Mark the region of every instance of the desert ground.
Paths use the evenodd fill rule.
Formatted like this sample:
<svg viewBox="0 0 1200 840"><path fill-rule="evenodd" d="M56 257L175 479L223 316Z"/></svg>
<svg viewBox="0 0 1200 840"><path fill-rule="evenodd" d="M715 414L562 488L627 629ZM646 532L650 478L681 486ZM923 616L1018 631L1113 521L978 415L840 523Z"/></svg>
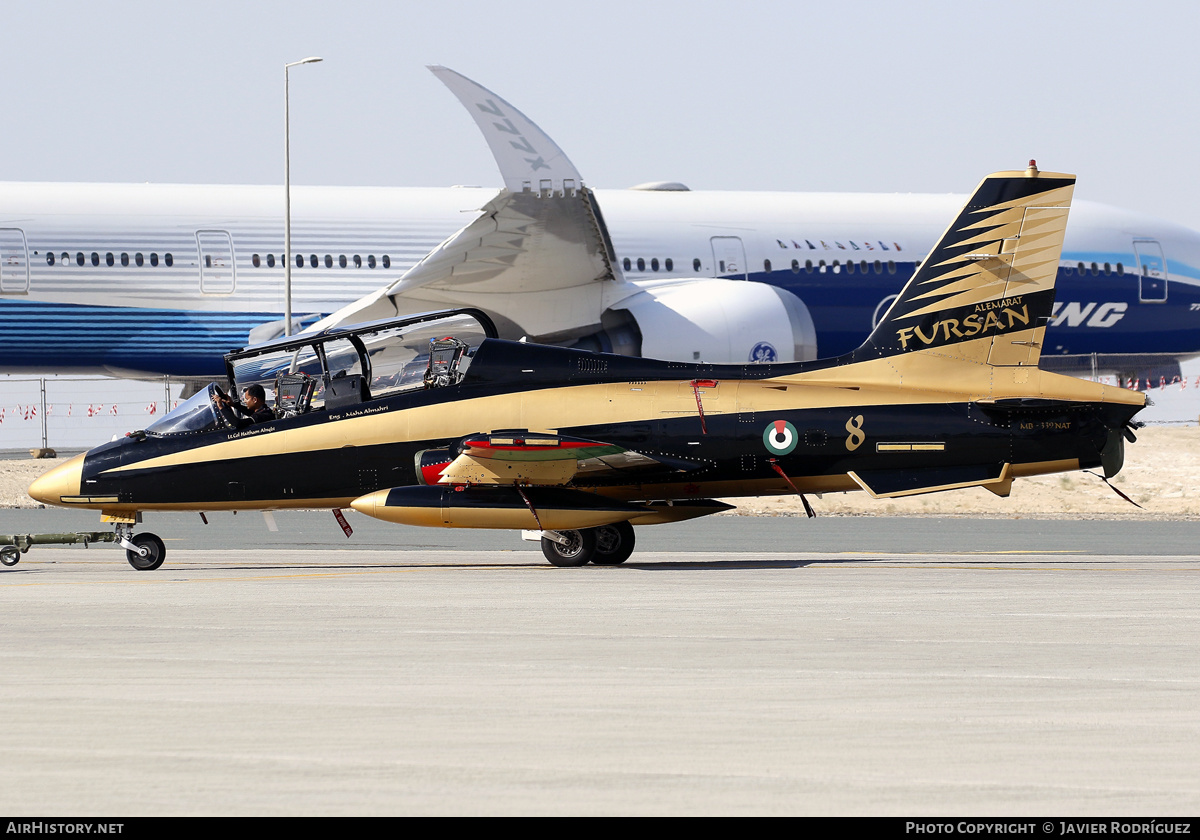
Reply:
<svg viewBox="0 0 1200 840"><path fill-rule="evenodd" d="M1148 426L1138 431L1138 442L1126 447L1125 467L1112 483L1142 508L1138 508L1121 498L1098 477L1081 472L1017 479L1009 497L1001 498L984 489L976 488L890 500L875 500L862 492L840 493L809 498L818 515L853 516L980 516L1006 518L1051 517L1162 519L1200 519L1200 489L1195 485L1200 477L1200 425ZM39 507L25 492L29 482L64 459L35 459L27 457L0 460L0 507ZM803 516L805 511L795 496L729 499L740 515Z"/></svg>

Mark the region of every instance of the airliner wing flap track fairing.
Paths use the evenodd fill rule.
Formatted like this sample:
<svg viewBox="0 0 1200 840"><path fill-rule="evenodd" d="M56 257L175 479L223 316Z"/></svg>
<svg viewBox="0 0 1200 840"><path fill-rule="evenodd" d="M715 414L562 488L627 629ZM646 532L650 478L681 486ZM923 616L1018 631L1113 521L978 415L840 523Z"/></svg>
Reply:
<svg viewBox="0 0 1200 840"><path fill-rule="evenodd" d="M1146 404L1143 394L1050 373L1038 367L1074 181L1073 176L1029 170L997 173L984 180L862 346L843 356L811 362L730 365L663 361L502 340L485 314L475 309L439 312L292 337L227 355L230 394L251 383L314 383L309 404L300 409L290 389L275 420L248 425L223 412L223 397L215 385L155 424L62 464L32 484L30 495L48 504L96 509L117 526L115 537L136 569L158 568L166 551L157 535L132 533L145 511L347 508L390 522L421 526L512 529L530 533L554 566L618 565L633 552L636 526L680 521L729 509L722 497L864 490L880 499L980 485L1002 497L1024 476L1101 467L1109 478L1120 469L1134 415Z"/></svg>

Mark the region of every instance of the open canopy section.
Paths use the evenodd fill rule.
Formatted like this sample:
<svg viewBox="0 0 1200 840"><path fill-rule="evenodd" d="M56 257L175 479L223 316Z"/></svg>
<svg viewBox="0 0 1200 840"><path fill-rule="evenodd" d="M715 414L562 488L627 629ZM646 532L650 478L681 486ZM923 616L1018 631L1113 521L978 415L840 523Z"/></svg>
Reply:
<svg viewBox="0 0 1200 840"><path fill-rule="evenodd" d="M464 369L473 351L486 338L497 336L491 320L479 310L460 309L367 323L289 337L228 354L226 361L231 388L238 394L249 384L262 384L281 416L382 398L401 391L426 387L432 372L440 363L446 338L452 337L461 347L455 362Z"/></svg>
<svg viewBox="0 0 1200 840"><path fill-rule="evenodd" d="M228 375L227 393L214 382L144 431L156 435L201 433L246 426L245 415L229 405L251 385L262 385L269 415L278 421L324 409L333 410L387 397L403 391L452 385L460 381L475 351L485 338L495 338L496 330L490 319L479 310L459 309L386 320L287 337L227 354L225 358Z"/></svg>

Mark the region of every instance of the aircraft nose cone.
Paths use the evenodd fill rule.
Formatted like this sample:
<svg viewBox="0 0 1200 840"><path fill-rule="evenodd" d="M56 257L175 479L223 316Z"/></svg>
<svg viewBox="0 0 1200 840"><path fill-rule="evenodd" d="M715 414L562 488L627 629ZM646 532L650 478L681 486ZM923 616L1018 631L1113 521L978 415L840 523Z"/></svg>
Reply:
<svg viewBox="0 0 1200 840"><path fill-rule="evenodd" d="M80 496L82 466L85 455L80 454L55 467L34 481L28 489L28 494L37 501L47 504L62 505L61 496Z"/></svg>

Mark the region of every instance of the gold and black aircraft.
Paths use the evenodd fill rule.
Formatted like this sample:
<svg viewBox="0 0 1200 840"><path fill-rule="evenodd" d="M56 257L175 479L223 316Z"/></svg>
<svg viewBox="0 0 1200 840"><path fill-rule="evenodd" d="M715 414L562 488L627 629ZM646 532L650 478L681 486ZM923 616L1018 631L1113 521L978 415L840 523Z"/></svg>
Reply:
<svg viewBox="0 0 1200 840"><path fill-rule="evenodd" d="M166 554L158 536L132 533L143 512L300 509L349 508L383 520L414 525L526 530L554 565L620 564L633 552L634 526L677 521L730 509L716 498L863 490L880 499L981 485L1003 497L1020 477L1097 467L1109 478L1118 472L1143 394L1041 371L1038 365L1075 177L1039 171L1030 169L987 176L860 349L842 357L805 363L726 365L667 362L497 340L487 316L472 310L437 313L280 340L227 355L228 391L239 395L249 383L265 384L274 394L275 421L251 424L228 405L223 390L213 384L151 426L77 456L33 482L29 494L47 504L100 510L136 569L157 569Z"/></svg>

